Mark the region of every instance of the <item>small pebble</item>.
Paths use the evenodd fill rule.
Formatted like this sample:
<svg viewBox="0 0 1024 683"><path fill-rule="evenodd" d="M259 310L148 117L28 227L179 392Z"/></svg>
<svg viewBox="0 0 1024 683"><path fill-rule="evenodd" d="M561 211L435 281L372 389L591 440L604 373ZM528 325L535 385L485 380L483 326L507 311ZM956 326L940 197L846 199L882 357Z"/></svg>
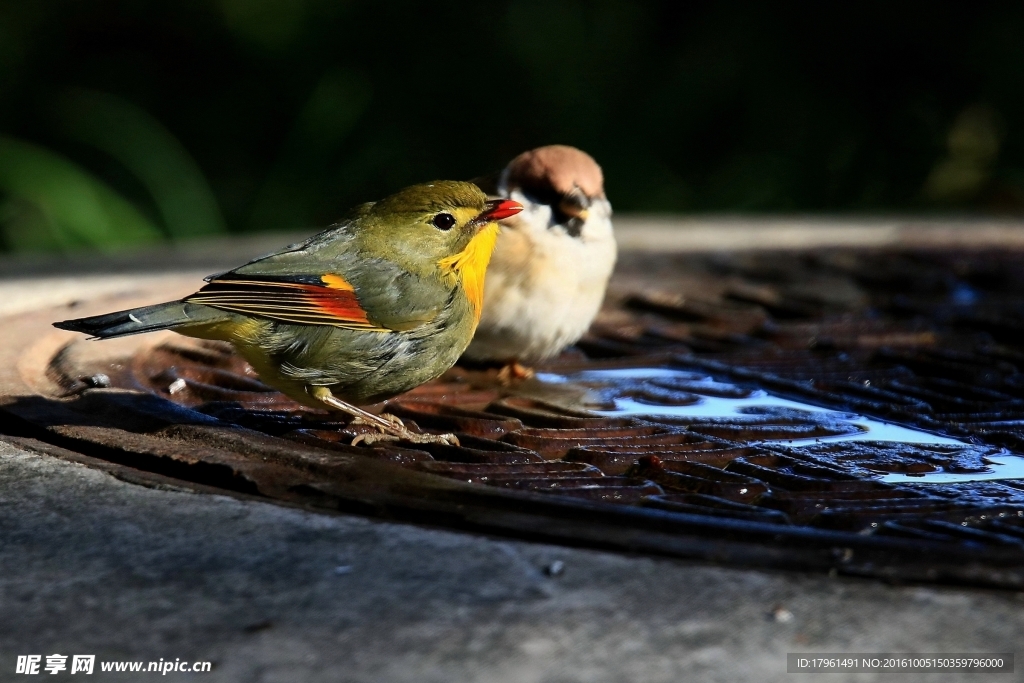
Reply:
<svg viewBox="0 0 1024 683"><path fill-rule="evenodd" d="M184 379L179 378L170 384L167 389L168 393L175 394L181 391L187 387L186 383Z"/></svg>
<svg viewBox="0 0 1024 683"><path fill-rule="evenodd" d="M544 569L545 574L550 577L559 577L565 572L565 563L560 560L555 560L546 566Z"/></svg>
<svg viewBox="0 0 1024 683"><path fill-rule="evenodd" d="M774 621L778 623L790 623L794 618L794 614L782 606L778 606L771 612L771 616Z"/></svg>

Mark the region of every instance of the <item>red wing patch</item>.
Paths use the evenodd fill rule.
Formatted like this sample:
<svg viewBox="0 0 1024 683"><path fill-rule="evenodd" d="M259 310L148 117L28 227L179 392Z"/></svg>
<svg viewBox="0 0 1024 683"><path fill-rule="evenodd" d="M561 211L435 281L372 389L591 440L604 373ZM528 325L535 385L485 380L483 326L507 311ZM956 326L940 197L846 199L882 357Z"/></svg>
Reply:
<svg viewBox="0 0 1024 683"><path fill-rule="evenodd" d="M264 317L291 323L335 326L368 331L388 331L370 322L352 286L340 276L329 274L321 278L323 285L291 281L263 279L248 279L243 276L230 276L212 281L198 292L186 298L187 302L201 304L237 313Z"/></svg>

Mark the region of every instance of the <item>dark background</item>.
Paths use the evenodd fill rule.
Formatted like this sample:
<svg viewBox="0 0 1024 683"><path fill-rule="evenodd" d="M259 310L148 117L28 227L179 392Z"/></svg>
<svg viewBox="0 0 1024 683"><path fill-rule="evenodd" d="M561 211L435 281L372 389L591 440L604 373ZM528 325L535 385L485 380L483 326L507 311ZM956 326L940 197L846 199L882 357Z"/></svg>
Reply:
<svg viewBox="0 0 1024 683"><path fill-rule="evenodd" d="M468 178L497 169L523 149L559 141L589 150L605 169L608 193L618 212L1021 212L1024 207L1024 14L1021 4L861 2L857 3L736 1L711 3L532 0L480 3L449 1L344 2L323 0L0 0L0 247L10 250L105 246L221 232L310 228L325 224L352 204L378 198L406 184L438 178Z"/></svg>

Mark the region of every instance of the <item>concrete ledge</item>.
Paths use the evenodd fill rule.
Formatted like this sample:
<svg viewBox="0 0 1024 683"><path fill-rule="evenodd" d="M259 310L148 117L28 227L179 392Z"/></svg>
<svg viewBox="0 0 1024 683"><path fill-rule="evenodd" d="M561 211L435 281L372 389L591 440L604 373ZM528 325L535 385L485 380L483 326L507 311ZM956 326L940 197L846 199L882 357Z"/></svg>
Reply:
<svg viewBox="0 0 1024 683"><path fill-rule="evenodd" d="M693 218L626 215L615 218L616 233L621 251L692 252L851 247L858 248L901 247L965 247L980 248L1002 246L1013 248L1024 248L1024 220L971 219L823 218L808 217L750 218L739 217Z"/></svg>

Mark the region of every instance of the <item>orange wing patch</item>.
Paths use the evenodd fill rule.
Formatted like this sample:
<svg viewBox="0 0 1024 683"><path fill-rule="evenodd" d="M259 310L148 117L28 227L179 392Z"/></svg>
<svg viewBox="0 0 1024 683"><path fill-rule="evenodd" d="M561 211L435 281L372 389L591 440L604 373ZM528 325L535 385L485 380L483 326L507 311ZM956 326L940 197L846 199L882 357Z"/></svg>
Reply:
<svg viewBox="0 0 1024 683"><path fill-rule="evenodd" d="M231 276L213 281L184 301L205 305L241 314L258 316L290 323L334 326L357 330L386 332L390 330L375 325L369 321L366 311L362 308L352 285L339 275L327 274L319 278L323 284L267 279L251 279L244 276Z"/></svg>
<svg viewBox="0 0 1024 683"><path fill-rule="evenodd" d="M321 276L321 281L329 288L351 292L354 292L354 287L341 276L333 274L326 274Z"/></svg>

